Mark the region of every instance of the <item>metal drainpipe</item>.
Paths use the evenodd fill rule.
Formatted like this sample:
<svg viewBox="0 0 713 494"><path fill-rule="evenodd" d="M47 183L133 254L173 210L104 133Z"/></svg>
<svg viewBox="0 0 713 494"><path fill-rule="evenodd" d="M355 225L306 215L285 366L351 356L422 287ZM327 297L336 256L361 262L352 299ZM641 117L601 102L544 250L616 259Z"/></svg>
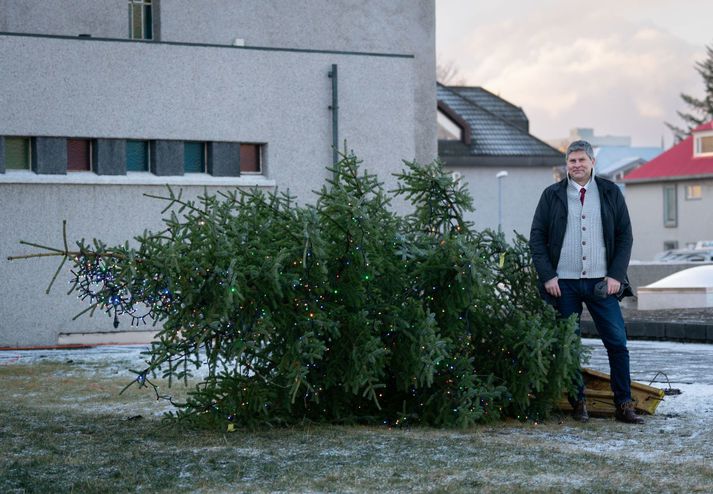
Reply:
<svg viewBox="0 0 713 494"><path fill-rule="evenodd" d="M331 78L332 88L332 104L328 107L332 112L332 137L333 159L333 165L339 162L338 143L339 136L338 131L338 108L339 110L338 101L338 68L337 64L332 64L331 69L327 76Z"/></svg>

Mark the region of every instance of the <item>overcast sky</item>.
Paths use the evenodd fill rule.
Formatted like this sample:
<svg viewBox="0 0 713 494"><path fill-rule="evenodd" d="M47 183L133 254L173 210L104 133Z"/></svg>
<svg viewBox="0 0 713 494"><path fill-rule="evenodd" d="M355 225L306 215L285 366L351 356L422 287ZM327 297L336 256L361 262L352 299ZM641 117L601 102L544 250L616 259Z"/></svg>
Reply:
<svg viewBox="0 0 713 494"><path fill-rule="evenodd" d="M436 0L437 29L436 34L438 64L453 63L462 82L483 87L522 107L530 119L530 132L543 139L566 137L572 127L593 127L596 135L629 135L637 146L659 146L663 135L666 147L671 146L672 138L663 121L681 124L675 112L686 109L678 94L682 92L699 97L703 95L703 81L694 68L695 62L705 58L705 45L713 45L713 0L601 0L585 2L578 0Z"/></svg>

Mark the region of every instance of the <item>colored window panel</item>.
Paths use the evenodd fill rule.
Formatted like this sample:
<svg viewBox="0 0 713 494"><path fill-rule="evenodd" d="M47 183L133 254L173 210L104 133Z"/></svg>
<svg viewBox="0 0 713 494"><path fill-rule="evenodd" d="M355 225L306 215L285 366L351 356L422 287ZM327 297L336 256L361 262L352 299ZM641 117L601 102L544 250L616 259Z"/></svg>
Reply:
<svg viewBox="0 0 713 494"><path fill-rule="evenodd" d="M5 169L15 169L26 170L30 168L30 138L6 137L5 140Z"/></svg>
<svg viewBox="0 0 713 494"><path fill-rule="evenodd" d="M205 172L205 144L202 142L184 142L184 172L189 173L201 173Z"/></svg>
<svg viewBox="0 0 713 494"><path fill-rule="evenodd" d="M67 139L67 171L87 171L91 170L91 162L90 158L91 148L90 140L86 139Z"/></svg>
<svg viewBox="0 0 713 494"><path fill-rule="evenodd" d="M127 140L126 143L126 161L127 171L133 171L140 172L149 170L149 147L147 141Z"/></svg>
<svg viewBox="0 0 713 494"><path fill-rule="evenodd" d="M261 173L261 145L257 144L240 144L240 173Z"/></svg>

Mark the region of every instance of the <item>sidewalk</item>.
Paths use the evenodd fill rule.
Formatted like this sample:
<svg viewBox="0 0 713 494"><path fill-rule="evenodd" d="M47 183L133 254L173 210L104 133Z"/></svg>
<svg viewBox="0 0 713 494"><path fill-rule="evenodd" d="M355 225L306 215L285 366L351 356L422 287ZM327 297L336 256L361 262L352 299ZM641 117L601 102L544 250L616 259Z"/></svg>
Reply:
<svg viewBox="0 0 713 494"><path fill-rule="evenodd" d="M713 308L652 310L642 311L635 309L622 307L622 312L626 323L628 338L632 340L640 339L647 340L661 340L702 343L713 343ZM581 326L582 336L597 337L597 333L590 315L585 309L582 315Z"/></svg>

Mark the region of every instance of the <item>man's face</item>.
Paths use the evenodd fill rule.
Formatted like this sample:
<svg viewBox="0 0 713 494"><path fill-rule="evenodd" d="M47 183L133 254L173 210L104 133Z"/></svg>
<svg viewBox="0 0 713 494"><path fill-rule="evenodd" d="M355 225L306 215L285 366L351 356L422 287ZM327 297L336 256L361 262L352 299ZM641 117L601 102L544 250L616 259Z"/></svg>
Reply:
<svg viewBox="0 0 713 494"><path fill-rule="evenodd" d="M589 158L585 151L572 151L568 156L567 163L567 171L571 179L583 186L589 181L593 167L594 167L595 161Z"/></svg>

